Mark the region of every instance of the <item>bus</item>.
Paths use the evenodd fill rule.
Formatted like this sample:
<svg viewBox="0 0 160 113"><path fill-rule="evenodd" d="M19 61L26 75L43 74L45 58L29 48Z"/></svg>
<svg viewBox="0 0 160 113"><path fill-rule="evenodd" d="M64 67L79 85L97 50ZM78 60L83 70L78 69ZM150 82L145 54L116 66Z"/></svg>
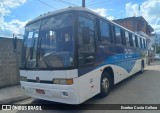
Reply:
<svg viewBox="0 0 160 113"><path fill-rule="evenodd" d="M28 22L25 27L24 40L23 38L22 57L20 71L20 80L21 86L26 95L34 98L62 103L73 104L80 104L94 96L104 97L108 95L112 87L113 86L128 77L138 72L143 73L146 63L147 44L145 38L113 22L86 8L80 7L71 7L63 9L57 11L46 13Z"/></svg>

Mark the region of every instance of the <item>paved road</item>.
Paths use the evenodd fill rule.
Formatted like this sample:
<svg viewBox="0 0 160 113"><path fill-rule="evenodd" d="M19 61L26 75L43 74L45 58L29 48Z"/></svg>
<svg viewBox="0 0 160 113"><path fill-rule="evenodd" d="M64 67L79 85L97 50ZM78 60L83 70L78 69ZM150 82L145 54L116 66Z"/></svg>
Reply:
<svg viewBox="0 0 160 113"><path fill-rule="evenodd" d="M123 81L115 86L112 90L109 96L105 98L101 99L95 97L85 102L84 105L85 103L100 104L160 104L160 62L156 62L146 68L144 73L142 74L137 74ZM75 111L67 110L69 111L61 110L54 110L52 111L47 111L35 112L38 113L44 112L47 113L68 113L72 112L81 113L89 113L87 112L94 113L137 113L160 113L160 111L144 111L146 110L141 111L135 110L137 111L129 110L114 110L110 111L102 110L99 111L95 110L79 110ZM48 103L52 103L53 102L44 101L36 99L29 99L18 103L20 104L37 103L37 104L41 103L44 104ZM11 112L22 113L30 113L33 111L27 111L29 112L23 111L13 111ZM64 107L64 103L59 106Z"/></svg>

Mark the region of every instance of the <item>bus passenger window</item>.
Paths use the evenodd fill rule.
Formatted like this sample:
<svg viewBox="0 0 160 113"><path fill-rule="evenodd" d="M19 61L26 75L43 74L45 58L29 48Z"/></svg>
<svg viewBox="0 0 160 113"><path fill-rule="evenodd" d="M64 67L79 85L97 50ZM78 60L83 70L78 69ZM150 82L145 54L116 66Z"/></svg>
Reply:
<svg viewBox="0 0 160 113"><path fill-rule="evenodd" d="M109 24L106 22L100 21L100 38L102 42L106 43L107 42L111 42L110 35L110 31Z"/></svg>
<svg viewBox="0 0 160 113"><path fill-rule="evenodd" d="M80 16L78 22L79 20L78 33L78 62L79 66L90 64L92 64L94 61L95 55L94 57L95 53L95 34L94 21L90 19ZM86 39L87 38L89 39Z"/></svg>
<svg viewBox="0 0 160 113"><path fill-rule="evenodd" d="M136 35L135 38L136 47L140 47L138 45L138 39Z"/></svg>
<svg viewBox="0 0 160 113"><path fill-rule="evenodd" d="M129 34L126 30L125 32L126 44L126 46L130 46L129 35Z"/></svg>
<svg viewBox="0 0 160 113"><path fill-rule="evenodd" d="M132 34L129 34L129 38L130 46L134 46L133 43L133 38Z"/></svg>
<svg viewBox="0 0 160 113"><path fill-rule="evenodd" d="M137 37L138 43L138 47L141 48L140 41L140 37Z"/></svg>
<svg viewBox="0 0 160 113"><path fill-rule="evenodd" d="M121 34L120 29L121 28L115 27L115 31L116 41L117 44L122 44L121 38Z"/></svg>
<svg viewBox="0 0 160 113"><path fill-rule="evenodd" d="M126 43L125 32L122 28L121 31L121 35L122 45L126 45Z"/></svg>
<svg viewBox="0 0 160 113"><path fill-rule="evenodd" d="M141 37L140 40L140 47L143 48L142 39Z"/></svg>
<svg viewBox="0 0 160 113"><path fill-rule="evenodd" d="M145 39L140 40L142 41L142 47L144 50L144 41L143 40Z"/></svg>
<svg viewBox="0 0 160 113"><path fill-rule="evenodd" d="M145 38L144 40L143 38L144 50L146 47Z"/></svg>
<svg viewBox="0 0 160 113"><path fill-rule="evenodd" d="M146 39L145 42L145 48L148 49L148 43Z"/></svg>
<svg viewBox="0 0 160 113"><path fill-rule="evenodd" d="M133 47L137 47L136 44L136 40L134 35L132 35L133 43Z"/></svg>

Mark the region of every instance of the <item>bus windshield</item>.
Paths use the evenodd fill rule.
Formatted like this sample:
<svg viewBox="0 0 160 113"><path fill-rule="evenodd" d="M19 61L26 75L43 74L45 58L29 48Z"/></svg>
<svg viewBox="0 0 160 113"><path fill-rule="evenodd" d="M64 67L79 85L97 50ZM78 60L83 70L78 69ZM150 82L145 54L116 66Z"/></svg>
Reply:
<svg viewBox="0 0 160 113"><path fill-rule="evenodd" d="M24 68L55 68L70 67L74 65L74 46L73 27L73 18L72 14L68 13L60 15L47 18L29 25L25 27L24 43L22 57L22 63L21 67Z"/></svg>

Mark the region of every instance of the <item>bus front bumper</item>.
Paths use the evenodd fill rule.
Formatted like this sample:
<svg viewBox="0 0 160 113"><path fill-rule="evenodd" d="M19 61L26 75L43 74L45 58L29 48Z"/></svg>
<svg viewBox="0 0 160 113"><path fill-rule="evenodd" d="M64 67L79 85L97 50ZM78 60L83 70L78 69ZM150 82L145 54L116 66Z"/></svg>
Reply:
<svg viewBox="0 0 160 113"><path fill-rule="evenodd" d="M79 94L77 89L76 86L77 85L72 84L74 85L64 85L48 84L37 83L25 82L21 81L21 86L26 95L32 97L39 99L51 101L56 102L71 104L80 104L79 98Z"/></svg>

